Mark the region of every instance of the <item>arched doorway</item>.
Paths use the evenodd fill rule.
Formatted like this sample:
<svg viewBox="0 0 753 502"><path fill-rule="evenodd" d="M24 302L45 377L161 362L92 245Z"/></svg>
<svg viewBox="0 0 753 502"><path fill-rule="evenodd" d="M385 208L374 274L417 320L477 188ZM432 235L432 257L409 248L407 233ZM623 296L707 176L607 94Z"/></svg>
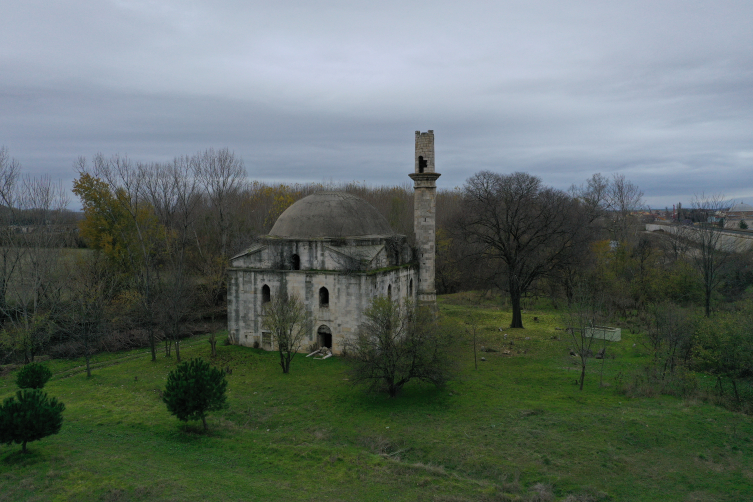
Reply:
<svg viewBox="0 0 753 502"><path fill-rule="evenodd" d="M327 325L323 325L318 328L317 333L317 340L319 347L325 347L332 348L332 334L330 329Z"/></svg>

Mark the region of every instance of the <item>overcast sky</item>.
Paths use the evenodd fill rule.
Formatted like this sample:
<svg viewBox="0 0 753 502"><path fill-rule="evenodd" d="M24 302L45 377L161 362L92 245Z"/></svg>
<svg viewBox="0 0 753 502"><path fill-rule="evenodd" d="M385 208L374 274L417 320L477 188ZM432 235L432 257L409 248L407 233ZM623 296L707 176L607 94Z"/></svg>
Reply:
<svg viewBox="0 0 753 502"><path fill-rule="evenodd" d="M286 182L359 180L371 184L404 184L413 168L414 130L435 130L438 187L455 188L477 170L526 171L561 189L584 181L594 173L622 173L644 191L647 203L660 208L678 201L688 203L695 192L723 192L728 198L753 203L753 1L642 1L366 1L95 0L5 1L0 9L0 141L30 174L49 174L70 184L76 157L121 153L136 160L159 161L213 147L228 147L243 159L250 178Z"/></svg>

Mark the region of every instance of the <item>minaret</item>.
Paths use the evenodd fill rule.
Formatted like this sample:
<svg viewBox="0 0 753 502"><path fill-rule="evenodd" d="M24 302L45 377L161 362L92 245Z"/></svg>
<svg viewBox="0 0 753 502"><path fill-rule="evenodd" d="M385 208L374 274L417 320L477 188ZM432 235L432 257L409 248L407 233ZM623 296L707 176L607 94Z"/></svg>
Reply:
<svg viewBox="0 0 753 502"><path fill-rule="evenodd" d="M418 303L436 305L435 275L435 251L436 179L441 175L435 171L434 134L432 129L425 133L415 131L415 162L414 173L409 175L414 182L414 229L419 264Z"/></svg>

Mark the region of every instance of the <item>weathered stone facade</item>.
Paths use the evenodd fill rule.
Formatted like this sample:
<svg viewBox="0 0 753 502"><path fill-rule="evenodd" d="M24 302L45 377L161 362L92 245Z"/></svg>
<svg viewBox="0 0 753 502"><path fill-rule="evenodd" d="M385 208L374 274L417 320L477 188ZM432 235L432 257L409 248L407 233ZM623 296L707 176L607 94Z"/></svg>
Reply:
<svg viewBox="0 0 753 502"><path fill-rule="evenodd" d="M435 172L434 133L430 130L424 134L416 130L415 144L415 162L414 173L409 175L414 181L414 232L416 237L417 255L419 267L418 301L422 303L429 303L434 304L436 300L435 277L435 269L436 201L436 181L441 175Z"/></svg>
<svg viewBox="0 0 753 502"><path fill-rule="evenodd" d="M228 325L231 342L242 345L273 349L271 337L263 328L264 307L281 290L299 298L313 322L307 341L310 345L328 346L336 353L341 352L348 338L353 336L364 320L363 314L375 297L386 296L401 302L407 299L429 302L435 302L434 271L436 193L435 181L440 175L434 171L434 145L433 130L426 133L416 132L415 172L410 174L415 186L414 219L417 246L416 250L411 249L405 236L395 235L384 217L372 206L354 195L340 192L321 192L307 197L295 203L282 214L268 236L263 237L247 250L231 259L228 271Z"/></svg>

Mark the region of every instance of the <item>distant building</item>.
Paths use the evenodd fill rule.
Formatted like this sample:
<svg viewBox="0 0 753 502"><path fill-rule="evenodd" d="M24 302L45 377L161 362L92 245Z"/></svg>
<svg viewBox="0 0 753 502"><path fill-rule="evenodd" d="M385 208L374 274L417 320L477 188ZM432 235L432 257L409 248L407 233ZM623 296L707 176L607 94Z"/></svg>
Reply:
<svg viewBox="0 0 753 502"><path fill-rule="evenodd" d="M731 207L726 213L724 217L724 228L739 229L741 225L741 221L745 223L749 229L753 229L753 206L745 203L738 203Z"/></svg>

